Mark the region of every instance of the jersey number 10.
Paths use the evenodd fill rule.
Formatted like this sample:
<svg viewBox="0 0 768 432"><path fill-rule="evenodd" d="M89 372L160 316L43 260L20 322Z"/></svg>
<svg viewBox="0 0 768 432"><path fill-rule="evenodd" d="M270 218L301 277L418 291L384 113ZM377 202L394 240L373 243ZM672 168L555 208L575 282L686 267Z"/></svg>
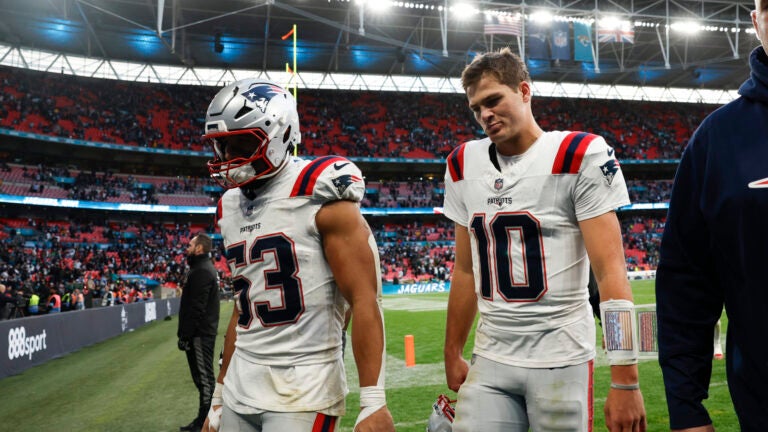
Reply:
<svg viewBox="0 0 768 432"><path fill-rule="evenodd" d="M492 276L495 276L495 286L502 297L509 302L537 302L547 289L543 244L539 222L527 212L514 213L497 213L487 226L485 222L486 214L475 214L472 219L470 228L477 242L480 270L481 291L482 297L488 300L493 300L493 289ZM524 266L516 272L520 280L515 280L514 264Z"/></svg>

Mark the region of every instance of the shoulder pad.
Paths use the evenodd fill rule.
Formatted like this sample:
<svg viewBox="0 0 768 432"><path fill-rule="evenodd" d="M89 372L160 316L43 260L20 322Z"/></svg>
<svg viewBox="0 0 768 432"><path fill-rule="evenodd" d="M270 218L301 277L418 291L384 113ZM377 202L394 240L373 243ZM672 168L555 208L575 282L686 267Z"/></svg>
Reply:
<svg viewBox="0 0 768 432"><path fill-rule="evenodd" d="M571 132L565 137L561 143L553 164L552 170L552 174L578 174L582 161L586 153L590 143L598 139L602 140L600 136L584 132Z"/></svg>
<svg viewBox="0 0 768 432"><path fill-rule="evenodd" d="M326 156L311 161L302 169L295 182L290 195L291 197L306 196L312 196L323 201L344 200L349 200L357 202L361 201L365 192L364 183L360 169L353 163L347 159L339 156Z"/></svg>
<svg viewBox="0 0 768 432"><path fill-rule="evenodd" d="M448 171L450 175L453 182L457 182L464 179L464 151L467 143L463 143L452 151L447 158Z"/></svg>
<svg viewBox="0 0 768 432"><path fill-rule="evenodd" d="M223 197L220 197L218 201L217 200L217 205L215 217L215 225L218 225L218 221L222 219L222 215L223 211L222 212L223 207L222 203Z"/></svg>

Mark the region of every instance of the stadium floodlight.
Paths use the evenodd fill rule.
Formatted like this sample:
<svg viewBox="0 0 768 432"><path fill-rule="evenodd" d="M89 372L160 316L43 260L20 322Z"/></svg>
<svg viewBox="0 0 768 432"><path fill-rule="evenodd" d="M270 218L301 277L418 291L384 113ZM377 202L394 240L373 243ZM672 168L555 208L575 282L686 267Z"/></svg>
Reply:
<svg viewBox="0 0 768 432"><path fill-rule="evenodd" d="M671 24L671 28L676 31L687 34L693 34L697 33L701 31L702 27L699 23L692 21L678 21L680 22L675 22Z"/></svg>
<svg viewBox="0 0 768 432"><path fill-rule="evenodd" d="M602 29L610 30L631 29L632 27L631 23L627 20L621 19L615 16L603 16L598 22L598 26Z"/></svg>
<svg viewBox="0 0 768 432"><path fill-rule="evenodd" d="M394 3L390 0L356 0L356 3L362 7L364 7L366 11L369 11L375 13L380 13L385 11L389 9Z"/></svg>
<svg viewBox="0 0 768 432"><path fill-rule="evenodd" d="M540 23L550 23L554 20L554 16L550 11L546 10L540 10L532 13L529 17L532 21Z"/></svg>
<svg viewBox="0 0 768 432"><path fill-rule="evenodd" d="M468 19L481 12L477 8L465 2L461 2L454 5L450 8L453 14L454 18L463 20L464 19Z"/></svg>

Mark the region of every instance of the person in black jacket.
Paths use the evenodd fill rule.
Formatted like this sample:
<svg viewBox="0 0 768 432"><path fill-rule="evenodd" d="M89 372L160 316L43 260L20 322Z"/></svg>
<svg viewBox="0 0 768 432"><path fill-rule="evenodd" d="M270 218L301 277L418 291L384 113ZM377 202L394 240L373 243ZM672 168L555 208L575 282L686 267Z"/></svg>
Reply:
<svg viewBox="0 0 768 432"><path fill-rule="evenodd" d="M178 338L178 349L185 351L193 381L199 392L199 407L197 415L190 424L180 427L180 431L200 431L208 412L215 384L215 378L213 370L213 354L219 319L219 296L218 275L211 258L212 240L207 234L199 233L190 240L187 250L189 269L182 285L182 292L179 315Z"/></svg>
<svg viewBox="0 0 768 432"><path fill-rule="evenodd" d="M768 344L764 341L768 328L768 293L765 268L768 261L768 163L768 16L768 0L755 0L756 9L750 13L755 31L761 43L749 56L751 75L739 88L740 97L710 114L695 131L682 156L673 185L665 228L661 242L656 284L659 360L664 381L671 429L689 432L711 432L716 429L703 401L708 398L712 372L713 330L725 307L728 319L725 366L729 391L742 432L765 432L768 428Z"/></svg>

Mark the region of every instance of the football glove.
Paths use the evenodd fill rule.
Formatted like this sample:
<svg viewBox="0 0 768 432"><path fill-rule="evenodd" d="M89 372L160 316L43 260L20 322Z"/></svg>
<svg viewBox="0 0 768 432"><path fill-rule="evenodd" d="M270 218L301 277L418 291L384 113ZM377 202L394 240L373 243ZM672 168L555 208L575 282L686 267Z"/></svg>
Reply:
<svg viewBox="0 0 768 432"><path fill-rule="evenodd" d="M187 351L191 350L192 346L192 341L188 339L183 338L179 338L178 340L178 344L177 345L179 350L183 351Z"/></svg>

